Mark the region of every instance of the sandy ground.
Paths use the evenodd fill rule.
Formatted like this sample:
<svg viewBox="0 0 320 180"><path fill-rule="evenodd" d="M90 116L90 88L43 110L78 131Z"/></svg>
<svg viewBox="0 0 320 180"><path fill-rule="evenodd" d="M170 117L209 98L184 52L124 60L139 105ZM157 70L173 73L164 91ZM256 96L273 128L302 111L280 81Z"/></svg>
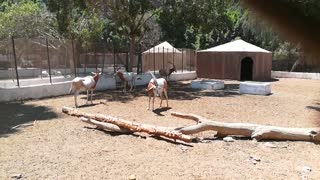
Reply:
<svg viewBox="0 0 320 180"><path fill-rule="evenodd" d="M186 144L149 136L145 134L124 135L99 131L75 118L61 113L61 106L74 107L73 95L60 97L16 103L0 104L0 179L9 179L16 174L28 179L127 179L131 174L140 179L301 179L303 176L310 179L320 179L320 146L310 142L267 142L273 144L276 148L270 148L263 142L257 142L250 140L238 140L228 143L221 140L213 140L206 143L194 143ZM83 112L102 113L134 121L157 125L176 127L190 125L194 122L169 116L171 111L175 111L187 113L194 113L214 120L228 122L245 122L288 127L314 127L320 114L320 81L291 79L282 79L272 82L272 95L266 96L242 95L238 94L239 82L235 81L227 81L225 91L196 91L189 88L190 82L169 83L169 104L172 109L158 109L154 112L147 111L147 97L143 87L137 88L133 94L123 94L120 90L95 93L93 106L84 106L80 108ZM31 124L36 120L33 126L24 126L11 131L10 128L22 124ZM261 159L256 164L250 156ZM85 104L84 94L78 103ZM213 136L214 132L206 132L205 136ZM302 169L307 167L311 168L311 172ZM156 107L160 101L156 98Z"/></svg>

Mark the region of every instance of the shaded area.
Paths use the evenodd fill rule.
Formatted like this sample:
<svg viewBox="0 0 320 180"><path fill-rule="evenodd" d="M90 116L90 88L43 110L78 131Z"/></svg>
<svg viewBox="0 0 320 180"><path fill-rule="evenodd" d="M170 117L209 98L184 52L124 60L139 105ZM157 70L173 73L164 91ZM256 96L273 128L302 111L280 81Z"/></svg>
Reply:
<svg viewBox="0 0 320 180"><path fill-rule="evenodd" d="M320 103L315 103L315 105L311 106L306 106L307 110L308 109L314 110L320 112Z"/></svg>
<svg viewBox="0 0 320 180"><path fill-rule="evenodd" d="M152 111L159 116L165 116L162 114L161 113L169 110L173 108L170 107L160 107L162 108L158 108Z"/></svg>
<svg viewBox="0 0 320 180"><path fill-rule="evenodd" d="M85 126L84 128L95 131L99 131L111 136L115 137L118 136L131 136L137 138L145 139L149 138L153 138L153 139L162 141L176 145L181 145L189 147L193 147L193 145L185 143L186 142L179 141L175 141L171 139L166 138L158 135L150 135L152 134L145 135L135 134L135 132L122 133L118 132L109 131L104 129L100 129L96 127L92 128L94 127Z"/></svg>
<svg viewBox="0 0 320 180"><path fill-rule="evenodd" d="M225 84L225 88L220 90L208 90L194 89L190 87L190 83L185 84L180 82L170 82L168 96L169 94L169 101L170 99L177 100L191 100L199 98L203 96L212 97L229 97L241 95L239 92L239 84Z"/></svg>
<svg viewBox="0 0 320 180"><path fill-rule="evenodd" d="M249 57L244 58L241 62L241 73L240 77L241 81L247 81L247 80L251 81L253 76L253 60Z"/></svg>
<svg viewBox="0 0 320 180"><path fill-rule="evenodd" d="M307 109L313 110L318 112L319 113L320 111L320 103L315 103L314 105L310 106L306 106ZM313 123L318 127L320 127L320 114L317 114L316 116L317 117L313 119Z"/></svg>
<svg viewBox="0 0 320 180"><path fill-rule="evenodd" d="M2 137L6 137L8 134L13 133L19 131L19 128L12 128L23 124L35 122L33 121L37 120L37 121L53 119L58 117L57 113L53 112L53 110L45 106L37 106L28 104L18 103L0 103L0 107L1 111L0 116L0 138Z"/></svg>
<svg viewBox="0 0 320 180"><path fill-rule="evenodd" d="M239 92L239 84L225 84L225 88L220 90L208 90L194 89L190 87L190 83L184 83L177 81L173 82L169 82L169 87L168 91L169 103L170 105L170 100L191 100L203 97L203 96L212 97L229 97L242 95ZM108 101L118 101L123 103L127 103L127 102L132 101L137 97L143 96L147 96L146 86L137 86L133 92L129 92L123 93L122 89L102 91L103 92L96 92L93 96L93 100ZM155 103L159 103L157 102L161 100L157 97ZM84 99L87 97L81 97Z"/></svg>

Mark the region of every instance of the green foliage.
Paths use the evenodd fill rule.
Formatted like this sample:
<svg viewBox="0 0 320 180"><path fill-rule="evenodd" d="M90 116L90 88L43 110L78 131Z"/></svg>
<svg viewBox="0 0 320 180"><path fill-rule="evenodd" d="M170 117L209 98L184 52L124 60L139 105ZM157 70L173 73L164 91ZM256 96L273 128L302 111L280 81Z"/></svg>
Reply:
<svg viewBox="0 0 320 180"><path fill-rule="evenodd" d="M58 29L58 32L64 36L69 38L73 38L74 34L72 27L70 27L72 22L76 22L79 17L80 19L87 9L86 2L85 0L44 0L44 2L48 8L49 11L55 13L56 17L56 25Z"/></svg>
<svg viewBox="0 0 320 180"><path fill-rule="evenodd" d="M278 48L274 51L273 56L275 60L289 60L293 61L298 59L299 55L300 48L288 42L284 42L280 44Z"/></svg>
<svg viewBox="0 0 320 180"><path fill-rule="evenodd" d="M131 39L134 38L141 38L148 29L146 22L157 12L155 6L148 0L120 0L114 1L110 0L108 4L109 10L108 18L112 21L111 27L115 34L122 36L126 36Z"/></svg>
<svg viewBox="0 0 320 180"><path fill-rule="evenodd" d="M70 22L70 31L73 35L73 37L76 37L81 43L82 48L86 49L95 48L103 43L103 33L105 25L104 21L102 21L99 17L94 14L90 14L84 13L81 17L73 19L74 20Z"/></svg>
<svg viewBox="0 0 320 180"><path fill-rule="evenodd" d="M166 0L163 5L161 12L158 17L158 22L163 30L161 39L171 41L176 47L186 47L199 49L224 43L231 40L235 36L234 32L238 19L236 11L228 11L229 1L217 0L180 0L176 1L172 0Z"/></svg>
<svg viewBox="0 0 320 180"><path fill-rule="evenodd" d="M54 27L54 23L55 19L51 14L46 11L45 7L41 6L41 5L38 1L34 1L36 2L24 0L13 3L6 1L1 4L0 21L0 39L11 37L9 36L20 37L25 37L42 36L40 35L49 36L59 36L56 32Z"/></svg>

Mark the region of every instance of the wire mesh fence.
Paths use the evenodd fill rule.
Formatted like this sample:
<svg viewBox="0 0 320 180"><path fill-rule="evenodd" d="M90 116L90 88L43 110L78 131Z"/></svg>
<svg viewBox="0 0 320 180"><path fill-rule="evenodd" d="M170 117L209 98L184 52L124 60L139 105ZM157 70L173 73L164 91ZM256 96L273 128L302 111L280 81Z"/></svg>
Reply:
<svg viewBox="0 0 320 180"><path fill-rule="evenodd" d="M144 47L137 45L132 59L130 59L129 48L129 44L121 45L110 42L91 43L91 47L83 48L81 43L74 40L67 40L49 39L41 37L35 38L11 38L0 41L0 87L5 88L25 86L34 84L53 83L63 81L70 80L76 76L86 76L98 70L106 74L111 75L115 73L118 69L128 70L128 64L131 63L133 72L140 74L149 71L157 72L161 69L169 69L174 65L177 71L192 71L196 70L196 51L191 49L182 48L150 47Z"/></svg>

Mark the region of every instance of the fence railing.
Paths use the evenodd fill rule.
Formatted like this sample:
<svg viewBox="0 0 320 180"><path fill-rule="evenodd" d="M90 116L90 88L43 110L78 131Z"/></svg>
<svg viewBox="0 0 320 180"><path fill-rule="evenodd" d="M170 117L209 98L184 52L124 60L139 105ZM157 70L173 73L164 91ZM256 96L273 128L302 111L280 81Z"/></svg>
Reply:
<svg viewBox="0 0 320 180"><path fill-rule="evenodd" d="M22 86L27 85L26 81L33 79L41 79L33 82L50 83L54 83L64 78L69 79L76 76L86 76L98 69L104 73L109 74L113 74L119 68L128 69L129 55L129 48L119 48L111 42L100 44L94 44L89 48L82 48L80 43L72 40L66 40L62 41L43 38L11 38L6 40L0 41L0 80L6 83L5 87L18 87L22 85L19 83L23 81ZM148 71L152 71L156 72L160 69L170 69L174 63L178 71L192 71L196 69L196 52L191 49L180 48L174 51L163 48L161 52L145 52L149 47L142 48L138 46L131 63L133 71L139 74ZM3 83L0 83L0 88L3 87Z"/></svg>

